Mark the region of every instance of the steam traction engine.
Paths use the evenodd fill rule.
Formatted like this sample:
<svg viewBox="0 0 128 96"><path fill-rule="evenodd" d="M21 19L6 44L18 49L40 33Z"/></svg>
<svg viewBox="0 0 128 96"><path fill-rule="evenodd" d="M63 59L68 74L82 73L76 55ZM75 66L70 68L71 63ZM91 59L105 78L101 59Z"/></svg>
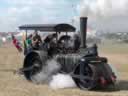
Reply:
<svg viewBox="0 0 128 96"><path fill-rule="evenodd" d="M26 30L26 34L27 34L27 30L44 31L50 32L54 32L56 35L52 36L56 38L56 44L47 42L43 43L38 49L29 51L26 55L24 60L24 64L22 69L21 69L26 79L31 81L31 77L36 74L39 73L46 64L45 62L50 59L53 58L59 63L61 67L59 71L57 72L68 74L70 74L75 82L77 86L83 89L87 89L89 90L94 89L99 87L101 88L105 88L110 85L114 85L116 81L116 77L114 72L113 72L111 68L107 63L107 58L98 56L97 47L97 45L95 44L91 47L88 48L86 45L86 31L87 19L86 17L82 17L81 19L80 17L80 26L81 32L80 39L82 40L77 39L73 41L74 46L73 46L70 48L62 47L61 41L66 42L67 42L71 39L70 38L68 35L69 32L74 32L75 30L76 29L72 26L68 24L62 24L50 25L52 24L46 25L28 25L20 26L19 28L22 30ZM65 35L64 35L60 38L58 38L58 34L62 33L64 32L67 34ZM50 47L45 46L49 43Z"/></svg>

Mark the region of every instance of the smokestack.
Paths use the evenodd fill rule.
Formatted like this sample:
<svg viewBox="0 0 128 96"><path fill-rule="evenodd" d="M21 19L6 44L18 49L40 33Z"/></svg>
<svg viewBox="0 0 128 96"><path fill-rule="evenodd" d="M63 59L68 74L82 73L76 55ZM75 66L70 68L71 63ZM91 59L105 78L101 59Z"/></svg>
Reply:
<svg viewBox="0 0 128 96"><path fill-rule="evenodd" d="M86 48L86 39L87 25L87 17L80 17L80 25L81 39L81 44L82 46L80 47L85 48Z"/></svg>

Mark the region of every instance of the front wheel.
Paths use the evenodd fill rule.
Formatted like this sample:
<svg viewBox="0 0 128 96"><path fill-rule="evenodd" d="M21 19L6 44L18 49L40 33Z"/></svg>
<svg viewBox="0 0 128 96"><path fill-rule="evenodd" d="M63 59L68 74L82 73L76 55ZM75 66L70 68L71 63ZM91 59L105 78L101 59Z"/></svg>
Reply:
<svg viewBox="0 0 128 96"><path fill-rule="evenodd" d="M73 77L74 80L78 87L85 90L90 90L96 87L95 77L96 73L95 67L92 65L90 64L82 66L84 67L79 67L82 65L79 64L75 70L74 73L74 75L76 75L80 78L75 78ZM82 69L82 73L81 71Z"/></svg>

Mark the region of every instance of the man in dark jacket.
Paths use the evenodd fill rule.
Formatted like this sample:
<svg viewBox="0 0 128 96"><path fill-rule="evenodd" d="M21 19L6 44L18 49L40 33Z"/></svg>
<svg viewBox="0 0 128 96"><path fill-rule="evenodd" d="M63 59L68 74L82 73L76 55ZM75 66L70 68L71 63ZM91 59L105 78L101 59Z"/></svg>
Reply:
<svg viewBox="0 0 128 96"><path fill-rule="evenodd" d="M75 52L80 48L81 42L80 38L77 33L76 35L75 33L74 38L74 50Z"/></svg>

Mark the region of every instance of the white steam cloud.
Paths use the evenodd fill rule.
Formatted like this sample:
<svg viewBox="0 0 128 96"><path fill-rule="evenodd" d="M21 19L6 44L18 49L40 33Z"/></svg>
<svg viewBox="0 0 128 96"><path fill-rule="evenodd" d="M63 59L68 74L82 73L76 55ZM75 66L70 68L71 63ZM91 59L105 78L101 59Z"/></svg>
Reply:
<svg viewBox="0 0 128 96"><path fill-rule="evenodd" d="M59 74L61 73L58 74L53 76L53 77L50 83L49 82L49 86L53 89L67 88L72 88L76 87L76 85L74 81L70 75L66 74Z"/></svg>
<svg viewBox="0 0 128 96"><path fill-rule="evenodd" d="M119 1L115 0L83 0L83 2L79 5L81 6L77 6L80 8L81 14L81 15L86 16L93 16L97 17L98 16L103 16L105 17L108 16L106 17L111 16L124 15L128 14L127 11L128 13L128 6L127 8L128 2L127 0L117 0Z"/></svg>
<svg viewBox="0 0 128 96"><path fill-rule="evenodd" d="M79 11L81 16L85 16L89 17L89 26L90 26L98 30L107 31L117 32L118 31L128 31L128 17L127 19L128 15L128 0L82 0L82 2L77 6L79 7L77 7ZM123 27L120 27L121 26Z"/></svg>
<svg viewBox="0 0 128 96"><path fill-rule="evenodd" d="M47 61L45 66L43 66L42 70L31 78L34 83L39 84L48 84L50 87L51 88L55 90L56 89L65 88L69 88L76 87L76 85L74 81L70 75L68 74L63 74L59 73L59 71L61 68L61 67L59 63L57 63L55 59L52 59Z"/></svg>
<svg viewBox="0 0 128 96"><path fill-rule="evenodd" d="M57 74L60 69L61 65L60 67L60 63L59 65L54 59L50 60L49 60L45 63L47 64L43 66L42 71L32 77L32 81L38 84L42 83L42 84L47 83L51 82L49 81L52 80L52 75L53 75Z"/></svg>

